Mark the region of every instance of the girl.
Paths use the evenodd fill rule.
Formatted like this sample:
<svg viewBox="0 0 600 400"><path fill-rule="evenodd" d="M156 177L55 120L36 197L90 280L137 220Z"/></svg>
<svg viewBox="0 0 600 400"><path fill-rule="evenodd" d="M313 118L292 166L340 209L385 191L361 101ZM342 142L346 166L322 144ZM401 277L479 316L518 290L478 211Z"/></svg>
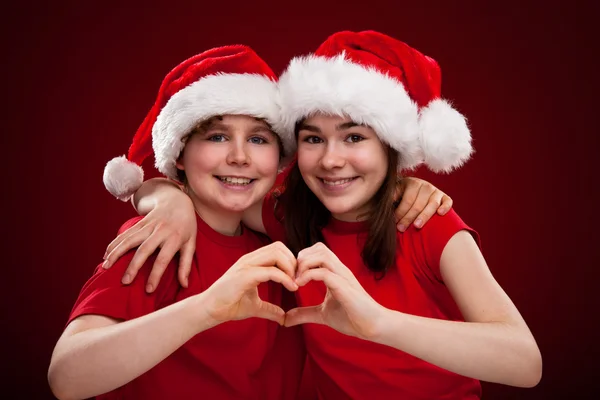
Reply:
<svg viewBox="0 0 600 400"><path fill-rule="evenodd" d="M197 243L188 288L182 288L177 282L175 264L168 265L164 284L151 295L145 293L142 278L125 287L119 281L133 254L123 256L110 271L99 267L84 287L70 315L67 327L55 347L48 375L52 391L60 399L106 398L181 399L278 399L295 397L304 357L298 331L280 327L284 323L285 292L298 289L292 278L296 262L290 251L280 243L273 243L241 225L242 212L263 198L274 183L280 160L281 143L270 127L277 119L275 76L269 68L249 47L229 46L210 50L185 61L174 69L163 81L155 104L136 134L127 159L118 157L107 164L104 180L109 191L124 200L142 184L141 163L153 147L157 168L166 175L183 182L196 211ZM150 273L149 264L141 270L146 277ZM126 223L123 228L133 225L134 220Z"/></svg>
<svg viewBox="0 0 600 400"><path fill-rule="evenodd" d="M440 97L440 69L435 61L401 42L378 32L340 32L327 39L312 56L294 59L279 80L282 114L281 131L298 139L297 161L290 173L278 203L286 233L282 234L280 221L273 217L274 198L265 203L265 225L271 238L286 237L288 245L297 256L297 301L301 307L287 312L285 326L303 325L310 369L320 399L405 398L409 399L480 398L480 380L524 387L536 386L541 376L541 355L532 335L513 303L494 279L478 247L477 234L453 211L444 216L434 216L423 229L398 234L388 222L397 168L409 168L423 160L432 170L448 172L466 162L471 153L470 134L463 117Z"/></svg>

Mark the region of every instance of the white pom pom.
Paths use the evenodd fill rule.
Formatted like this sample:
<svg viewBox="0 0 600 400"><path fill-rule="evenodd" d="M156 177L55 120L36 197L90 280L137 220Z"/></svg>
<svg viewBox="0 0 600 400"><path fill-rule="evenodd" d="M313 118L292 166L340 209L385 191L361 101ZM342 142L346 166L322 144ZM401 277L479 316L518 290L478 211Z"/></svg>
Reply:
<svg viewBox="0 0 600 400"><path fill-rule="evenodd" d="M448 172L463 165L470 157L473 151L471 144L471 135L468 127L465 118L448 103L441 99L436 99L421 110L419 122L420 126L421 144L423 151L425 164L435 173Z"/></svg>
<svg viewBox="0 0 600 400"><path fill-rule="evenodd" d="M143 170L140 166L130 161L124 156L120 156L109 161L104 169L103 180L105 186L108 191L120 200L124 201L128 201L131 196L137 191L142 184L144 175Z"/></svg>

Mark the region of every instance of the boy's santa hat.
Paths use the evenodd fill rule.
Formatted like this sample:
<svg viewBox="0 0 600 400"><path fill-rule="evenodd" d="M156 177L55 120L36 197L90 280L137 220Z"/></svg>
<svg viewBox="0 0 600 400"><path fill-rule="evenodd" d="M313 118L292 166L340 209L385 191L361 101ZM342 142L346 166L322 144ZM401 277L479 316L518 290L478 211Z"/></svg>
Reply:
<svg viewBox="0 0 600 400"><path fill-rule="evenodd" d="M103 180L108 191L121 200L126 201L136 192L143 182L143 171L140 164L154 152L156 168L163 174L172 179L177 179L176 161L185 145L181 139L189 133L202 121L218 115L233 114L247 115L264 119L272 126L277 122L279 117L276 77L270 68L251 48L241 45L235 45L211 49L188 59L173 69L165 78L160 87L156 101L137 131L126 156L117 157L108 162L105 168Z"/></svg>
<svg viewBox="0 0 600 400"><path fill-rule="evenodd" d="M317 112L333 115L348 116L355 122L367 125L374 129L381 139L400 153L400 169L411 169L423 162L434 172L449 172L466 162L472 153L471 136L464 117L445 100L441 99L441 71L437 62L402 42L383 34L373 31L355 32L343 31L330 36L312 55L294 58L279 80L281 115L279 127L286 141L294 144L294 129L297 122Z"/></svg>

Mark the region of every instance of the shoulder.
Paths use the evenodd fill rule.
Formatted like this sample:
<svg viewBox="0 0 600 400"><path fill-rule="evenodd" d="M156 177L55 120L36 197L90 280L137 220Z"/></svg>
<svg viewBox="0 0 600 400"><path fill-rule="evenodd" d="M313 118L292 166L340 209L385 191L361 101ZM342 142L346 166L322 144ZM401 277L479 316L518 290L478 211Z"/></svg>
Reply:
<svg viewBox="0 0 600 400"><path fill-rule="evenodd" d="M144 216L137 216L128 220L122 224L118 231L119 236L121 234L132 227L144 218Z"/></svg>
<svg viewBox="0 0 600 400"><path fill-rule="evenodd" d="M420 230L412 225L403 233L398 233L398 242L400 246L399 251L410 251L412 256L420 265L426 265L438 280L441 280L440 267L440 262L442 254L447 244L458 232L465 231L472 235L479 247L480 244L479 235L475 230L465 223L461 217L452 209L446 215L442 216L435 214Z"/></svg>

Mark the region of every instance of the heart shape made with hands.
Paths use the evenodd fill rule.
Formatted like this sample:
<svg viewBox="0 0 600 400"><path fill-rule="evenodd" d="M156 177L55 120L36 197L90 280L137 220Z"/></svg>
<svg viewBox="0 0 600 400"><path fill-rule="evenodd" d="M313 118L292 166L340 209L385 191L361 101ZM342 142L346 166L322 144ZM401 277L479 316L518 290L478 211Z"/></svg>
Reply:
<svg viewBox="0 0 600 400"><path fill-rule="evenodd" d="M365 291L349 268L344 265L339 259L328 247L320 242L310 247L300 251L296 259L295 270L289 268L285 272L295 277L295 282L298 287L304 286L311 281L320 281L325 284L327 291L321 304L314 306L293 308L285 313L283 325L289 327L306 323L315 323L329 326L345 334L366 339L376 334L378 323L385 308L378 303Z"/></svg>

